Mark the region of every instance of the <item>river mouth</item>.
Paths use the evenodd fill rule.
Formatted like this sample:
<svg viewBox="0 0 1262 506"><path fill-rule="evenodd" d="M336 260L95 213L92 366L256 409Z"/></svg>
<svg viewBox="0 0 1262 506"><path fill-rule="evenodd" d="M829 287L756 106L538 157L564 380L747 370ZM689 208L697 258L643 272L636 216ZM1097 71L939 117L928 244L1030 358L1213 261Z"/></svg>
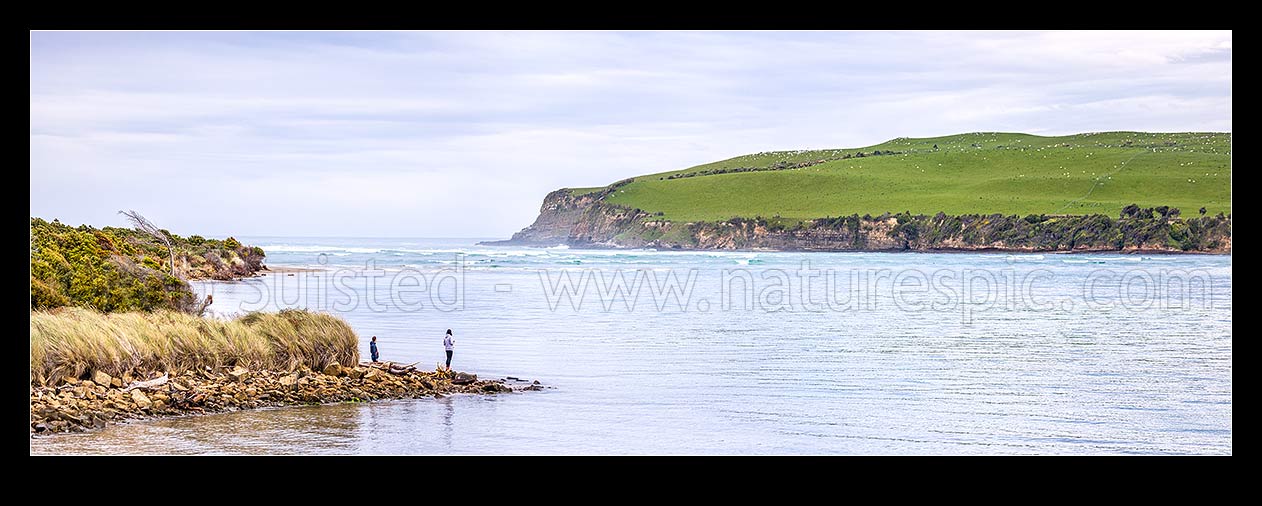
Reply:
<svg viewBox="0 0 1262 506"><path fill-rule="evenodd" d="M363 270L361 255L373 256L386 272L400 272L408 263L432 280L457 251L465 253L462 308L444 312L430 303L417 311L375 310L364 305L338 311L361 337L361 357L368 354L366 337L376 335L383 358L430 368L444 360L443 335L451 327L456 339L453 366L490 378L537 378L552 388L537 392L295 407L133 422L86 433L32 438L32 454L369 454L373 455L732 454L1232 454L1232 264L1230 256L1041 255L598 251L483 247L409 240L412 244L352 242L322 245L313 238L269 259L331 269ZM774 297L755 298L753 308L722 306L722 271L742 268L761 284L781 271L792 277L805 260L815 269L837 271L839 286L854 286L854 307L806 311L793 291L790 307L773 310ZM583 301L553 303L544 284L564 271L594 275L674 272L682 279L694 268L696 282L688 307L658 306L648 292L633 307L618 300L605 305L594 291ZM1031 280L1029 304L1008 304L999 289L1023 289L999 283L992 300L934 308L946 296L938 292L894 291L890 283L901 273L989 273ZM313 308L337 297L314 276L271 276L232 283L207 283L221 312L272 293L269 304ZM1179 273L1200 273L1207 289L1142 291ZM319 265L320 250L352 252ZM390 283L375 286L380 301L390 300ZM873 279L878 289L867 299L864 282ZM362 284L349 283L361 299L369 295Z"/></svg>

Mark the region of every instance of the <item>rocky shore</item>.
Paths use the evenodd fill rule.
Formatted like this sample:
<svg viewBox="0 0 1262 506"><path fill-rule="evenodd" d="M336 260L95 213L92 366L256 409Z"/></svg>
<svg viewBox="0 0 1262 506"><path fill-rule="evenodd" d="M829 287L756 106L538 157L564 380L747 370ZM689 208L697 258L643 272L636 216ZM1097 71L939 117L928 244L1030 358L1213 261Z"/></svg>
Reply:
<svg viewBox="0 0 1262 506"><path fill-rule="evenodd" d="M512 378L479 380L476 375L443 371L419 371L414 368L386 362L348 367L333 364L319 372L304 367L292 372L253 370L238 366L230 369L212 370L208 368L189 370L177 374L153 373L153 378L142 380L128 376L117 378L98 371L81 378L68 378L55 385L31 385L30 429L32 434L86 430L125 420L231 411L266 407L444 396L457 393L494 394L541 390L541 383Z"/></svg>

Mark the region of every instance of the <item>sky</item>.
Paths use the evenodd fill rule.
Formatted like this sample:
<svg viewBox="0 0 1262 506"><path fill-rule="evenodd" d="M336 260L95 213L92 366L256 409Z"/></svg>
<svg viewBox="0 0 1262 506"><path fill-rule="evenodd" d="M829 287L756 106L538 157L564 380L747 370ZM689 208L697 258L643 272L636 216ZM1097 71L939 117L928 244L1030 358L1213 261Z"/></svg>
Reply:
<svg viewBox="0 0 1262 506"><path fill-rule="evenodd" d="M533 222L545 194L558 188L600 186L631 176L677 169L760 151L868 146L896 137L923 137L982 131L1004 131L1051 135L1098 131L1231 131L1231 32L373 32L32 32L30 36L30 157L31 215L75 225L127 226L119 210L134 209L176 234L205 236L506 237Z"/></svg>

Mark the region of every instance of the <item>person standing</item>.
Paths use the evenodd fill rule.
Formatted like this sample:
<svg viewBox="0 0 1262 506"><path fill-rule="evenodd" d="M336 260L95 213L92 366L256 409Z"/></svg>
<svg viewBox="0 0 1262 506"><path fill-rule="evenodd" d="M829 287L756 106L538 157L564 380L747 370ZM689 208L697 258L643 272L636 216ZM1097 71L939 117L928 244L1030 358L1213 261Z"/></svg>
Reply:
<svg viewBox="0 0 1262 506"><path fill-rule="evenodd" d="M377 340L376 336L372 336L370 344L370 351L372 362L378 362L379 354L377 345L376 340Z"/></svg>
<svg viewBox="0 0 1262 506"><path fill-rule="evenodd" d="M449 371L451 368L451 362L453 354L454 342L452 331L451 329L447 329L443 342L446 353L446 366Z"/></svg>

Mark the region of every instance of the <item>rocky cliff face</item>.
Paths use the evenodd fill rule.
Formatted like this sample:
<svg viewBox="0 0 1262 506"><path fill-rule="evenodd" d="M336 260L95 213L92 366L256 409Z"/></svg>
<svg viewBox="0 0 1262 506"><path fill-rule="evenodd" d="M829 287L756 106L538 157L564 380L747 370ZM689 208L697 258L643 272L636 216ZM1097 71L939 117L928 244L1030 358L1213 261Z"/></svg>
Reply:
<svg viewBox="0 0 1262 506"><path fill-rule="evenodd" d="M546 197L535 222L509 239L486 244L541 246L567 245L581 247L741 250L822 251L1123 251L1231 253L1231 217L1227 215L1180 218L1177 210L1161 208L1134 211L1117 218L1102 215L1068 216L1029 215L1025 217L997 215L897 215L832 217L799 221L736 218L721 222L674 222L657 219L648 212L605 203L602 199L616 188L616 184L605 190L576 196L568 188L552 192Z"/></svg>
<svg viewBox="0 0 1262 506"><path fill-rule="evenodd" d="M538 217L531 225L513 235L510 240L490 242L486 244L526 245L531 246L554 246L559 245L621 247L613 239L623 231L635 227L637 222L648 215L643 212L603 203L602 199L606 192L599 192L576 196L569 189L561 189L548 194L545 198Z"/></svg>

